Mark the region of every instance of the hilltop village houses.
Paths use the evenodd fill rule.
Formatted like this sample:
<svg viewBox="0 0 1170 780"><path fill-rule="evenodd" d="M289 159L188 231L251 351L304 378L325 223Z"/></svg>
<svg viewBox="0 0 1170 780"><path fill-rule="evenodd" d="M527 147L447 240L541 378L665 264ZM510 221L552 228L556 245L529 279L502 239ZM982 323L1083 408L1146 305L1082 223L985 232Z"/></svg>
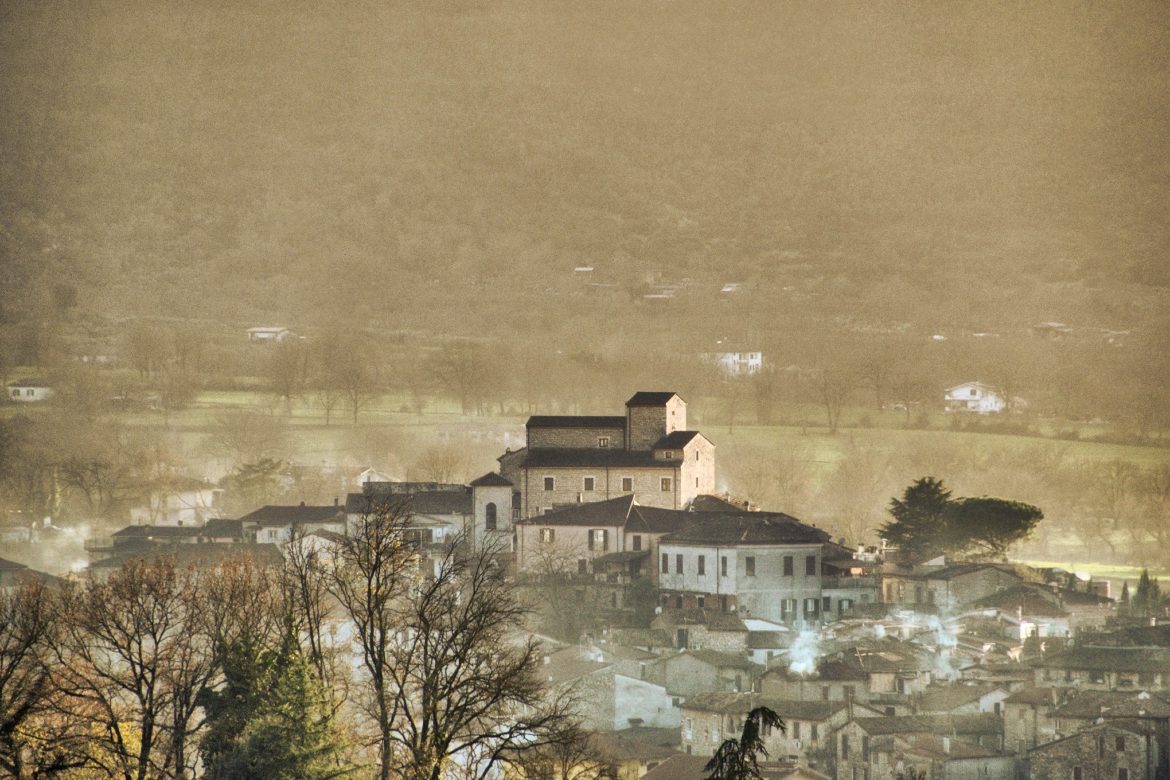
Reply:
<svg viewBox="0 0 1170 780"><path fill-rule="evenodd" d="M326 506L264 506L238 517L138 523L88 545L95 577L131 558L168 553L193 564L213 563L237 548L279 560L282 546L305 539L325 546L381 507L393 506L409 516L408 534L423 552L458 538L471 545L492 545L515 586L546 602L542 615L571 628L557 633L533 624L544 650L538 673L552 691L574 691L598 757L623 767L624 777L704 777L706 758L741 730L750 709L765 704L783 717L786 728L765 733L768 777L857 778L1166 778L1170 772L1170 626L1120 622L1108 582L998 561L908 560L891 550L858 548L776 508L758 510L741 499L715 495L716 444L687 427L687 403L673 392L637 392L626 402L624 414L611 416L533 416L527 421L525 447L501 454L498 468L464 485L365 479L357 490Z"/></svg>

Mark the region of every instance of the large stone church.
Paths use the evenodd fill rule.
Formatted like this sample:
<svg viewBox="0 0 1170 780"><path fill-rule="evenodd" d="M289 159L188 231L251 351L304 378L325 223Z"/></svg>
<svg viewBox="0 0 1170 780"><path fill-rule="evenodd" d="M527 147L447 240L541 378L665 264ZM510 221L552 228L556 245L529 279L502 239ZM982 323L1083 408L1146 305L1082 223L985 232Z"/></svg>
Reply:
<svg viewBox="0 0 1170 780"><path fill-rule="evenodd" d="M715 492L715 446L699 432L686 429L686 402L674 392L638 392L627 401L624 416L531 416L526 425L526 447L506 453L499 458L501 475L513 484L513 510L515 519L527 519L561 507L604 500L632 494L639 505L675 509L685 509L695 496Z"/></svg>

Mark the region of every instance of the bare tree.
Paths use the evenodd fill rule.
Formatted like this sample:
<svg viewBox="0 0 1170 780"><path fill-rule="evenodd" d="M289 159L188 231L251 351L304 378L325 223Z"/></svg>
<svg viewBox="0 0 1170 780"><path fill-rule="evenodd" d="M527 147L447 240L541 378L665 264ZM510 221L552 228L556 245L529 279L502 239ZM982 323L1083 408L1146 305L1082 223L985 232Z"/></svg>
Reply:
<svg viewBox="0 0 1170 780"><path fill-rule="evenodd" d="M0 771L17 780L49 776L88 764L83 736L79 733L74 719L53 717L60 702L51 666L51 648L58 626L54 612L54 594L42 581L29 577L10 589L0 589Z"/></svg>
<svg viewBox="0 0 1170 780"><path fill-rule="evenodd" d="M329 591L337 600L342 616L352 622L366 684L364 703L377 731L378 777L382 780L393 778L395 733L401 706L396 694L393 646L397 632L401 630L399 608L411 579L407 571L416 551L407 543L406 530L410 517L406 503L389 498L375 502L362 514L346 536L339 539L327 571Z"/></svg>
<svg viewBox="0 0 1170 780"><path fill-rule="evenodd" d="M826 369L821 373L820 384L820 393L821 401L826 411L829 432L835 434L838 430L841 414L850 393L850 387L847 377L840 372L832 369Z"/></svg>
<svg viewBox="0 0 1170 780"><path fill-rule="evenodd" d="M536 748L560 740L573 721L567 696L551 696L538 673L542 655L535 638L520 639L528 609L517 601L512 584L505 580L496 549L486 545L470 550L458 539L447 545L435 565L434 576L412 588L403 610L403 629L392 646L391 691L399 717L391 736L400 748L397 767L404 776L441 780L443 769L458 757L468 763L472 776L482 779L492 774L506 757L519 748Z"/></svg>
<svg viewBox="0 0 1170 780"><path fill-rule="evenodd" d="M372 368L369 357L360 350L356 341L350 341L342 345L332 367L332 373L350 409L353 423L356 427L359 413L370 406L376 397L376 387Z"/></svg>
<svg viewBox="0 0 1170 780"><path fill-rule="evenodd" d="M272 347L266 366L266 376L271 390L284 404L287 415L291 416L293 399L301 395L307 381L309 352L298 339L287 339Z"/></svg>
<svg viewBox="0 0 1170 780"><path fill-rule="evenodd" d="M465 450L452 446L432 446L422 451L411 468L412 479L420 481L447 483L465 479L469 467L468 458Z"/></svg>
<svg viewBox="0 0 1170 780"><path fill-rule="evenodd" d="M188 778L194 757L187 748L195 727L196 695L210 680L216 669L210 643L199 625L204 611L197 597L201 590L192 572L178 569L170 559L160 558L152 561L130 560L105 583L92 581L65 589L62 600L62 637L53 647L61 690L78 712L86 712L95 745L91 755L105 774L125 780L144 780L155 777Z"/></svg>

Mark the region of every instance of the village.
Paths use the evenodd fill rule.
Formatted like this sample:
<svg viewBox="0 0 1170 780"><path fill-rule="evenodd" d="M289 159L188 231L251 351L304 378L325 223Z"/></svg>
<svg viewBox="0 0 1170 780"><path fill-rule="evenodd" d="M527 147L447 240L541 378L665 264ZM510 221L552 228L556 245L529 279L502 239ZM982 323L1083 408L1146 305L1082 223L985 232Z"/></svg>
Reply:
<svg viewBox="0 0 1170 780"><path fill-rule="evenodd" d="M778 714L785 727L765 732L765 777L850 780L889 778L1161 778L1170 770L1170 624L1158 621L1158 599L1115 592L1110 582L1058 569L1038 569L1000 559L911 558L887 543L867 546L833 536L780 510L715 492L716 446L703 433L687 428L687 403L674 392L636 392L614 416L531 416L524 446L499 455L499 468L465 484L395 482L369 468L351 493L323 506L262 506L237 518L214 517L215 493L204 485L108 537L87 540L88 574L101 581L131 560L166 556L191 567L213 567L235 553L278 561L292 544L326 552L371 515L390 507L404 514L424 575L450 541L493 551L516 589L531 603L530 630L541 646L540 677L552 692L573 691L590 750L580 761L613 765L621 778L699 778L724 741L738 737L749 712L763 705ZM12 563L0 572L0 585L16 583L24 567Z"/></svg>

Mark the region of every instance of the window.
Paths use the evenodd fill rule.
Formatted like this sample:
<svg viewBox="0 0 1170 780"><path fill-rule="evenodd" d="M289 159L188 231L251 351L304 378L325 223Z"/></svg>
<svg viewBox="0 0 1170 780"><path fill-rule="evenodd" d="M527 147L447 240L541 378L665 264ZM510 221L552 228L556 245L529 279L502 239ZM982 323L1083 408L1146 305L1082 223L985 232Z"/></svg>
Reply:
<svg viewBox="0 0 1170 780"><path fill-rule="evenodd" d="M792 739L801 739L801 725L799 721L792 721Z"/></svg>
<svg viewBox="0 0 1170 780"><path fill-rule="evenodd" d="M588 573L588 563L587 559L582 558L578 560L578 573L583 575Z"/></svg>
<svg viewBox="0 0 1170 780"><path fill-rule="evenodd" d="M660 484L660 488L662 492L667 492L671 491L672 487L672 478L665 477L661 479Z"/></svg>
<svg viewBox="0 0 1170 780"><path fill-rule="evenodd" d="M815 742L818 738L818 723L810 723L810 731L809 738Z"/></svg>
<svg viewBox="0 0 1170 780"><path fill-rule="evenodd" d="M822 612L826 614L830 614L832 610L831 607L831 597L825 595L822 599Z"/></svg>
<svg viewBox="0 0 1170 780"><path fill-rule="evenodd" d="M621 477L621 491L626 493L633 492L633 479L630 477Z"/></svg>
<svg viewBox="0 0 1170 780"><path fill-rule="evenodd" d="M13 397L19 397L20 395L20 390L18 389L14 389L10 392Z"/></svg>
<svg viewBox="0 0 1170 780"><path fill-rule="evenodd" d="M1127 768L1122 767L1118 769L1118 780L1129 780L1128 772Z"/></svg>
<svg viewBox="0 0 1170 780"><path fill-rule="evenodd" d="M683 563L684 559L682 554L676 554L675 567L676 565L676 573L681 574L684 572L684 565Z"/></svg>
<svg viewBox="0 0 1170 780"><path fill-rule="evenodd" d="M697 571L698 575L705 575L705 555L699 555L697 559Z"/></svg>
<svg viewBox="0 0 1170 780"><path fill-rule="evenodd" d="M32 397L34 394L34 390L30 388L28 389L27 389L25 393L26 397Z"/></svg>
<svg viewBox="0 0 1170 780"><path fill-rule="evenodd" d="M870 759L870 748L868 735L862 735L862 758L863 762L868 762Z"/></svg>
<svg viewBox="0 0 1170 780"><path fill-rule="evenodd" d="M667 460L673 460L674 458L674 452L669 450L664 452L664 458Z"/></svg>
<svg viewBox="0 0 1170 780"><path fill-rule="evenodd" d="M696 599L696 603L698 608L703 609L705 606L705 596L699 595Z"/></svg>
<svg viewBox="0 0 1170 780"><path fill-rule="evenodd" d="M595 489L595 478L591 476L583 478L583 490L586 492L593 492Z"/></svg>
<svg viewBox="0 0 1170 780"><path fill-rule="evenodd" d="M640 551L642 548L642 539L641 535L634 535L632 538L632 549L635 551Z"/></svg>
<svg viewBox="0 0 1170 780"><path fill-rule="evenodd" d="M485 508L485 528L489 531L493 531L497 529L497 508L495 503L489 502Z"/></svg>
<svg viewBox="0 0 1170 780"><path fill-rule="evenodd" d="M695 488L698 488L699 486L699 479L697 476L695 479Z"/></svg>
<svg viewBox="0 0 1170 780"><path fill-rule="evenodd" d="M783 556L783 576L794 576L794 560L793 556Z"/></svg>
<svg viewBox="0 0 1170 780"><path fill-rule="evenodd" d="M1073 780L1083 780L1082 768L1079 766L1073 766Z"/></svg>
<svg viewBox="0 0 1170 780"><path fill-rule="evenodd" d="M817 598L806 598L803 605L804 617L809 618L817 616L819 603Z"/></svg>
<svg viewBox="0 0 1170 780"><path fill-rule="evenodd" d="M661 573L669 573L669 558L668 554L664 553L661 556Z"/></svg>
<svg viewBox="0 0 1170 780"><path fill-rule="evenodd" d="M555 478L553 477L547 476L543 478L543 487L544 491L551 491L555 490Z"/></svg>
<svg viewBox="0 0 1170 780"><path fill-rule="evenodd" d="M552 528L541 528L539 534L540 541L543 543L551 543L555 541L555 530Z"/></svg>
<svg viewBox="0 0 1170 780"><path fill-rule="evenodd" d="M755 577L755 559L753 556L745 557L745 573L747 577Z"/></svg>
<svg viewBox="0 0 1170 780"><path fill-rule="evenodd" d="M700 455L699 451L695 451L695 460L698 461L700 460Z"/></svg>
<svg viewBox="0 0 1170 780"><path fill-rule="evenodd" d="M808 576L815 576L817 572L816 567L816 556L813 555L806 556L805 574Z"/></svg>
<svg viewBox="0 0 1170 780"><path fill-rule="evenodd" d="M601 436L603 437L598 437L598 448L608 448L610 445L610 438L606 436Z"/></svg>
<svg viewBox="0 0 1170 780"><path fill-rule="evenodd" d="M1105 683L1105 676L1103 671L1094 670L1090 672L1090 681L1094 683Z"/></svg>
<svg viewBox="0 0 1170 780"><path fill-rule="evenodd" d="M785 621L789 620L795 617L797 606L797 599L781 599L781 618Z"/></svg>
<svg viewBox="0 0 1170 780"><path fill-rule="evenodd" d="M842 759L849 759L849 738L847 734L841 734L841 747L840 752Z"/></svg>
<svg viewBox="0 0 1170 780"><path fill-rule="evenodd" d="M726 555L721 557L720 566L721 576L727 577L728 564Z"/></svg>
<svg viewBox="0 0 1170 780"><path fill-rule="evenodd" d="M1125 752L1125 736L1116 736L1116 750L1120 752Z"/></svg>
<svg viewBox="0 0 1170 780"><path fill-rule="evenodd" d="M590 529L588 539L588 546L590 550L601 551L608 551L608 529Z"/></svg>

